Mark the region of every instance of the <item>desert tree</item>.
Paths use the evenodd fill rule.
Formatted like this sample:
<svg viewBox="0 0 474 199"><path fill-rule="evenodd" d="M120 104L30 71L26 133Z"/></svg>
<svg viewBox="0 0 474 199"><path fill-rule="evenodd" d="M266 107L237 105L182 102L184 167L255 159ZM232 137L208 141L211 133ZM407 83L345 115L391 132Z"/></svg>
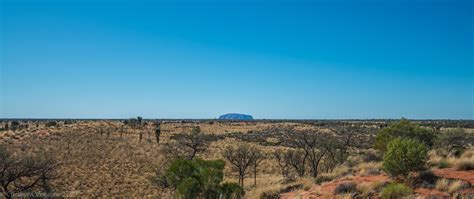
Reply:
<svg viewBox="0 0 474 199"><path fill-rule="evenodd" d="M159 144L160 140L161 130L161 124L159 123L154 124L156 125L155 134L157 144Z"/></svg>
<svg viewBox="0 0 474 199"><path fill-rule="evenodd" d="M17 121L12 121L10 127L9 128L13 131L15 132L18 128L19 124L19 122Z"/></svg>
<svg viewBox="0 0 474 199"><path fill-rule="evenodd" d="M120 138L124 137L123 136L124 129L124 125L122 123L120 126Z"/></svg>
<svg viewBox="0 0 474 199"><path fill-rule="evenodd" d="M172 139L174 139L176 144L178 148L180 148L185 151L188 160L189 159L194 159L197 155L197 154L205 151L209 143L208 137L203 133L201 131L200 126L195 126L197 127L193 127L190 133L182 133L172 137Z"/></svg>
<svg viewBox="0 0 474 199"><path fill-rule="evenodd" d="M302 151L296 153L303 153L301 154L292 154L292 160L298 160L297 164L304 164L308 159L311 175L313 177L317 177L318 173L318 168L321 161L327 152L326 144L327 136L324 132L314 131L309 131L297 132L291 131L293 132L287 134L287 141L289 145ZM304 176L304 167L299 166L297 170L300 177ZM292 161L292 165L296 165L294 161Z"/></svg>
<svg viewBox="0 0 474 199"><path fill-rule="evenodd" d="M141 128L142 124L142 117L138 116L137 118L137 122L138 128Z"/></svg>
<svg viewBox="0 0 474 199"><path fill-rule="evenodd" d="M225 148L222 155L231 165L233 170L237 172L239 177L239 185L244 188L244 179L246 174L248 170L252 165L256 155L256 149L253 147L247 144L241 144L240 146L234 147L228 146L230 147Z"/></svg>
<svg viewBox="0 0 474 199"><path fill-rule="evenodd" d="M46 154L27 155L22 153L18 154L14 154L6 149L6 147L0 145L0 181L1 191L4 197L8 199L13 197L17 194L29 192L40 189L46 192L52 191L49 185L50 180L54 179L56 175L55 170L59 164L50 156Z"/></svg>
<svg viewBox="0 0 474 199"><path fill-rule="evenodd" d="M143 138L143 130L139 130L139 142L141 142Z"/></svg>
<svg viewBox="0 0 474 199"><path fill-rule="evenodd" d="M285 160L289 166L290 166L295 170L299 177L304 177L306 172L306 161L308 157L307 153L303 150L301 149L290 149L284 152L284 154Z"/></svg>
<svg viewBox="0 0 474 199"><path fill-rule="evenodd" d="M139 123L137 118L131 118L127 120L126 120L125 124L130 126L130 127L134 129L137 128L138 128L138 123Z"/></svg>
<svg viewBox="0 0 474 199"><path fill-rule="evenodd" d="M102 137L104 132L102 128L103 127L99 127L97 130L97 131L100 135L102 139Z"/></svg>
<svg viewBox="0 0 474 199"><path fill-rule="evenodd" d="M280 172L283 178L284 179L288 178L289 172L289 168L290 166L288 161L287 160L287 155L286 151L279 149L280 150L275 150L272 154L273 157L276 161L280 170Z"/></svg>
<svg viewBox="0 0 474 199"><path fill-rule="evenodd" d="M257 183L257 177L258 169L260 165L266 157L265 153L260 150L256 149L255 149L253 158L252 163L252 167L254 180L254 184L256 187Z"/></svg>
<svg viewBox="0 0 474 199"><path fill-rule="evenodd" d="M110 138L111 130L110 128L106 128L106 134L108 140Z"/></svg>
<svg viewBox="0 0 474 199"><path fill-rule="evenodd" d="M324 165L327 173L328 172L332 171L336 166L341 164L345 162L349 154L348 153L349 148L352 146L355 134L360 133L363 129L359 127L349 126L337 126L329 128L334 135L330 135L324 134L322 136L325 141L322 145L325 149L328 155L324 157Z"/></svg>

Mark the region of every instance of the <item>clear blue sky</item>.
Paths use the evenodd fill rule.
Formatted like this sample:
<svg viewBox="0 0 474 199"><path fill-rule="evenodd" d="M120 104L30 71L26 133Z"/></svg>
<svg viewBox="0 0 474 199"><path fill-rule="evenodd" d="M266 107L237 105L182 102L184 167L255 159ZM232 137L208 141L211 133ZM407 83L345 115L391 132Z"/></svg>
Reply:
<svg viewBox="0 0 474 199"><path fill-rule="evenodd" d="M235 112L252 114L256 118L309 119L367 118L419 118L474 119L474 0L398 1L292 1L232 0L199 2L195 1L131 1L1 0L0 87L0 118L128 118L140 115L146 118L214 118L224 113Z"/></svg>

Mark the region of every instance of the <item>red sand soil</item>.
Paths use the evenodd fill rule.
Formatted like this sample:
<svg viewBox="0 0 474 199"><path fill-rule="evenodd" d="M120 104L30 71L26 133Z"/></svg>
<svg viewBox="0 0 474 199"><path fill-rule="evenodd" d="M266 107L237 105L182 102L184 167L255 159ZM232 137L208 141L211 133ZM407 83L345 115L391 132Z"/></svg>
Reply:
<svg viewBox="0 0 474 199"><path fill-rule="evenodd" d="M415 194L416 193L424 198L438 198L436 199L450 198L450 196L449 194L445 192L441 192L435 189L419 188L415 190Z"/></svg>
<svg viewBox="0 0 474 199"><path fill-rule="evenodd" d="M454 179L468 182L472 185L474 185L474 170L464 171L457 171L451 168L447 168L443 169L436 169L432 170L435 175L441 178L452 179ZM448 198L452 197L447 193L445 192L441 192L434 189L419 188L415 190L416 193L423 197L428 198ZM460 195L465 195L474 194L474 188L470 188L460 191Z"/></svg>
<svg viewBox="0 0 474 199"><path fill-rule="evenodd" d="M388 176L381 174L383 175L365 176L367 177L359 176L349 176L338 179L318 185L314 185L308 190L299 190L287 193L281 194L281 198L284 199L300 198L305 199L332 198L336 198L334 191L337 186L342 183L349 182L354 182L359 185L368 185L372 183L379 182L390 182L391 180ZM444 169L436 169L432 170L435 175L441 178L454 179L460 180L468 182L474 187L474 170L464 171L457 171L451 168L446 168ZM451 197L448 193L439 191L434 189L419 188L415 190L415 193L424 198L438 198L442 199ZM461 191L460 192L461 195L474 195L474 188L469 188Z"/></svg>
<svg viewBox="0 0 474 199"><path fill-rule="evenodd" d="M336 179L336 180L324 183L321 185L315 185L308 190L300 190L282 194L279 196L283 199L288 199L295 198L299 197L303 199L307 199L330 198L336 198L334 195L334 191L338 185L347 182L354 182L358 185L368 185L377 182L389 182L390 178L385 175L376 175L372 176L350 176L344 177L340 179Z"/></svg>
<svg viewBox="0 0 474 199"><path fill-rule="evenodd" d="M442 178L453 179L457 179L469 182L472 185L474 185L474 170L462 171L457 171L451 168L446 168L444 169L436 169L432 170L435 175L440 177Z"/></svg>

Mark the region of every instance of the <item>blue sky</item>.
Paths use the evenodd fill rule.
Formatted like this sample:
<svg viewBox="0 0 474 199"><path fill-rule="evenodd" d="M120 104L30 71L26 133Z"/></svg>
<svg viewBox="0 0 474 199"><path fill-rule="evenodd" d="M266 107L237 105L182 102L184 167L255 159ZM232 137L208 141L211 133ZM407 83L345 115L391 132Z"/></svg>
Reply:
<svg viewBox="0 0 474 199"><path fill-rule="evenodd" d="M129 1L1 0L0 51L0 118L128 118L140 115L146 118L214 118L224 113L235 112L252 114L256 118L305 119L377 118L474 119L474 1L403 1L262 1L190 1Z"/></svg>

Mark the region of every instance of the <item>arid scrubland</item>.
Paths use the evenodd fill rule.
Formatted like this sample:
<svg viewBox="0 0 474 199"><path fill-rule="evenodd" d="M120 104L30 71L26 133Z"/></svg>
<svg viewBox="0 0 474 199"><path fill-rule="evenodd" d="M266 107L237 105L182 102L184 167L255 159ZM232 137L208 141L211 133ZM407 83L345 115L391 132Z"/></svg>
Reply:
<svg viewBox="0 0 474 199"><path fill-rule="evenodd" d="M20 176L18 180L9 184L5 183L8 172L2 174L2 194L7 197L30 193L45 194L62 197L88 197L205 198L320 198L397 198L402 196L417 197L439 196L444 197L466 197L474 192L474 151L472 147L474 139L474 121L417 121L411 123L407 121L245 121L159 121L137 118L126 120L107 120L3 121L0 126L0 143L9 155L2 155L2 168L31 171L30 175ZM31 165L28 160L42 161L43 165ZM5 164L6 157L10 157L12 164ZM29 168L39 168L38 172ZM40 170L46 166L49 170Z"/></svg>

